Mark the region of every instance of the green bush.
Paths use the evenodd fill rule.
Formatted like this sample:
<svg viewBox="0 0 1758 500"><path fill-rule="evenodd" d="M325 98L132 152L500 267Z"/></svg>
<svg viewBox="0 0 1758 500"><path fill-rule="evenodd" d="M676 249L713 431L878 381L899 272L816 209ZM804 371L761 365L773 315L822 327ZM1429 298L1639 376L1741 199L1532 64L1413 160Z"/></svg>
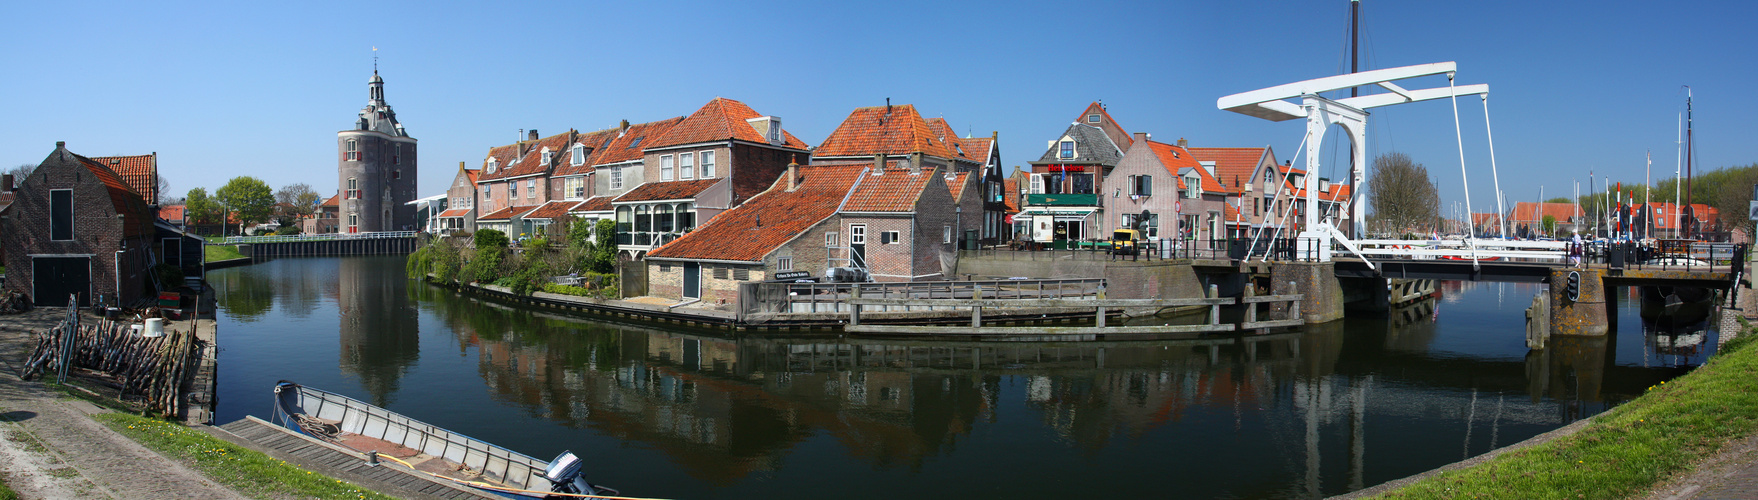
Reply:
<svg viewBox="0 0 1758 500"><path fill-rule="evenodd" d="M528 250L540 251L544 251L548 250L550 246L548 240L541 237L527 239L523 244L522 247Z"/></svg>
<svg viewBox="0 0 1758 500"><path fill-rule="evenodd" d="M491 283L493 286L497 286L510 288L514 287L517 282L517 277L507 276L509 277L503 277L496 280Z"/></svg>
<svg viewBox="0 0 1758 500"><path fill-rule="evenodd" d="M552 283L546 283L541 286L541 291L566 295L591 297L596 295L595 291L582 287L556 284Z"/></svg>
<svg viewBox="0 0 1758 500"><path fill-rule="evenodd" d="M278 235L299 235L302 231L298 224L290 224L288 225L284 225L275 230L273 234Z"/></svg>
<svg viewBox="0 0 1758 500"><path fill-rule="evenodd" d="M503 248L485 247L479 247L474 250L472 258L463 266L457 279L464 283L492 283L501 278L501 267L506 250Z"/></svg>
<svg viewBox="0 0 1758 500"><path fill-rule="evenodd" d="M473 237L473 242L478 249L492 248L503 249L508 247L509 241L505 233L492 229L483 229L476 232Z"/></svg>

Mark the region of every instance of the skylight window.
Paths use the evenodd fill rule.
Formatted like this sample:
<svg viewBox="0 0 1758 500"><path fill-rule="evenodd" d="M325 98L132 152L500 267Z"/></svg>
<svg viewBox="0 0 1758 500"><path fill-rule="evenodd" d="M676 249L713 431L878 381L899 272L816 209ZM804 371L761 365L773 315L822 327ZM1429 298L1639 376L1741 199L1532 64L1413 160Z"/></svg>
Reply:
<svg viewBox="0 0 1758 500"><path fill-rule="evenodd" d="M635 138L626 149L636 149L644 137Z"/></svg>

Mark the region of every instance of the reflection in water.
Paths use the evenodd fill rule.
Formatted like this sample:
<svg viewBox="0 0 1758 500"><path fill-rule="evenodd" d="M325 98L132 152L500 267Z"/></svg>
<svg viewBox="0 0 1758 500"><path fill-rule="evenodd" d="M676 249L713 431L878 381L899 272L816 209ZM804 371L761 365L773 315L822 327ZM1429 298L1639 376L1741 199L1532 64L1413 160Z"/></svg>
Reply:
<svg viewBox="0 0 1758 500"><path fill-rule="evenodd" d="M1384 317L1352 317L1295 333L1188 341L1098 342L948 342L874 341L826 336L768 336L612 323L517 309L400 279L401 262L363 259L295 259L268 263L229 282L251 290L243 276L282 276L328 265L337 270L340 375L322 363L295 363L266 374L244 368L222 379L222 398L249 403L264 399L268 379L285 378L372 398L399 412L544 458L569 447L588 456L595 479L647 496L764 498L801 496L890 497L896 489L878 485L909 484L914 497L1039 497L1069 491L1092 496L1223 498L1315 498L1355 490L1489 451L1604 410L1679 372L1668 365L1620 360L1617 335L1595 341L1554 339L1555 349L1527 356L1521 335L1522 309L1538 287L1446 286L1446 298L1387 312ZM305 347L259 353L255 342L229 343L232 338L273 335L258 318L301 303L273 286L275 311L243 313L222 326L223 368L320 349L324 331L309 332ZM268 409L221 404L222 421Z"/></svg>

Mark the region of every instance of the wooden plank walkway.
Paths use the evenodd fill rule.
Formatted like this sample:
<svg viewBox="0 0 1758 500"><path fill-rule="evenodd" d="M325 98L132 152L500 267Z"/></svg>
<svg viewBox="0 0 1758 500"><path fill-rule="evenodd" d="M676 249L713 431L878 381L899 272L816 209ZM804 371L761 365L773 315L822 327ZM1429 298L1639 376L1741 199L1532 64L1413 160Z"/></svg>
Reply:
<svg viewBox="0 0 1758 500"><path fill-rule="evenodd" d="M244 419L213 428L216 434L300 467L347 481L394 496L406 498L435 499L497 499L504 498L410 470L387 460L376 466L368 466L363 458L350 450L303 435L251 416Z"/></svg>

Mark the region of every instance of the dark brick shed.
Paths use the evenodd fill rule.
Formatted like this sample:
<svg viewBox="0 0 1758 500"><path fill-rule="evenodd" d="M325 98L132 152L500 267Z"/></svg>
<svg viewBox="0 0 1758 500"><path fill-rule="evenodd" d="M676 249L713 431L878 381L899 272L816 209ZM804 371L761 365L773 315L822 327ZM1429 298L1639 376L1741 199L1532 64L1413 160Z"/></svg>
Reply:
<svg viewBox="0 0 1758 500"><path fill-rule="evenodd" d="M4 250L7 273L6 288L28 294L37 306L65 306L70 294L76 295L82 307L99 299L112 304L132 305L142 301L146 292L146 271L151 265L155 214L141 195L104 163L69 152L61 141L56 148L17 188L13 203L0 222L0 245Z"/></svg>

